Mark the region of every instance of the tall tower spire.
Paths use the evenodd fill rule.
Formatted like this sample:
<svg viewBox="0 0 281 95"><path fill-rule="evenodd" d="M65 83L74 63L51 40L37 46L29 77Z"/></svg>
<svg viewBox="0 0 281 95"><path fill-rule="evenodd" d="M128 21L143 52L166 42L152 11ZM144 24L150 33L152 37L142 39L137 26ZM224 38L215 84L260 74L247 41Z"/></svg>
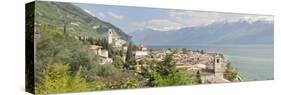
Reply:
<svg viewBox="0 0 281 95"><path fill-rule="evenodd" d="M108 29L107 38L109 44L112 44L113 42L113 29Z"/></svg>

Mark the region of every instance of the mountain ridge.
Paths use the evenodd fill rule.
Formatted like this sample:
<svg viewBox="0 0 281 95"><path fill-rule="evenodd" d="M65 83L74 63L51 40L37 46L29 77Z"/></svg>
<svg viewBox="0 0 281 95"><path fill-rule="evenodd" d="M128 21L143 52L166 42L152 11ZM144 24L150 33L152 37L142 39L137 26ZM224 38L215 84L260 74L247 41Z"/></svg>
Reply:
<svg viewBox="0 0 281 95"><path fill-rule="evenodd" d="M39 25L43 24L45 25L49 25L58 27L59 29L63 29L64 21L67 21L67 31L74 35L84 36L97 37L102 37L106 35L106 31L110 28L111 28L116 31L119 36L123 39L125 40L129 38L130 37L119 28L113 25L108 22L103 21L93 16L86 12L81 8L75 5L75 4L60 2L56 2L36 1L35 5L36 5L35 13L36 17L36 23Z"/></svg>
<svg viewBox="0 0 281 95"><path fill-rule="evenodd" d="M176 45L197 44L273 44L273 23L268 21L257 21L253 22L241 21L237 21L239 22L234 22L230 23L226 22L222 23L222 22L213 23L208 25L196 27L187 27L176 30L170 31L159 31L148 29L143 29L143 30L130 33L133 37L133 39L136 43L140 44L155 45Z"/></svg>

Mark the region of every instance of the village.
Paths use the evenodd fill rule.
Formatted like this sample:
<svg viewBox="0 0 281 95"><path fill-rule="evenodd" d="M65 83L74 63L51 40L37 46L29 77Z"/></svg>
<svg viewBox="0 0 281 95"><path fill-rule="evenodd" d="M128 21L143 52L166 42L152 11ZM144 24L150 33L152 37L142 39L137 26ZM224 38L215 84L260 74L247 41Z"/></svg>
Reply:
<svg viewBox="0 0 281 95"><path fill-rule="evenodd" d="M171 54L172 54L173 61L175 64L177 69L180 69L185 70L190 73L193 73L200 72L201 76L201 79L202 83L218 83L231 82L228 80L224 79L223 73L224 73L226 69L226 65L230 63L229 62L228 60L224 58L222 54L214 53L209 53L201 51L185 50L175 49L177 50L165 49L150 49L141 44L142 45L137 45L137 50L133 51L135 62L135 71L136 73L140 73L142 69L140 68L146 68L148 65L143 62L146 60L151 60L162 61L166 55ZM123 50L124 55L125 55L126 52L128 48L126 44L128 42L122 39L121 39L113 29L108 29L107 36L107 40L109 45L110 43L114 48L118 49ZM98 56L100 60L100 64L112 64L113 62L112 58L109 57L108 50L104 49L102 46L96 45L91 45L87 48ZM126 56L125 56L123 56L122 57L125 63Z"/></svg>

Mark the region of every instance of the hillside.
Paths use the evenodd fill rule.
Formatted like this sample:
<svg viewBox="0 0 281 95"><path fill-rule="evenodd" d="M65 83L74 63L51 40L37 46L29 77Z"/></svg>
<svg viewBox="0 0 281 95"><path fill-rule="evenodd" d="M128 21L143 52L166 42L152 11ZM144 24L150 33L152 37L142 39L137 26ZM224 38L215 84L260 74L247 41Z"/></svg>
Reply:
<svg viewBox="0 0 281 95"><path fill-rule="evenodd" d="M159 31L150 29L146 29L139 31L138 31L131 33L135 42L150 45L180 45L209 44L263 44L273 44L273 22L263 21L250 22L244 21L239 21L237 22L231 22L233 23L225 22L219 22L204 26L196 27L188 27L177 30L171 31Z"/></svg>
<svg viewBox="0 0 281 95"><path fill-rule="evenodd" d="M39 28L42 25L54 26L60 28L58 29L63 29L64 23L64 22L68 23L66 24L67 30L68 32L74 35L82 36L99 37L103 37L106 32L109 28L110 28L114 29L121 38L126 40L129 36L122 31L122 30L107 22L105 22L89 14L77 6L74 5L70 3L54 2L52 2L36 1L36 12L35 10L36 18L36 23Z"/></svg>

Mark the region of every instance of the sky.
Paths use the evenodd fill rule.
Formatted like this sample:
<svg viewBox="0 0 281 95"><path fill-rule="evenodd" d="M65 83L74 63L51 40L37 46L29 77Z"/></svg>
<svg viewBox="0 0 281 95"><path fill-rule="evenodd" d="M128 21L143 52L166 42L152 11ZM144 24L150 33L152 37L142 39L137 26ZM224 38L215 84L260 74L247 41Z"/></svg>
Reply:
<svg viewBox="0 0 281 95"><path fill-rule="evenodd" d="M262 20L269 21L273 22L273 16L267 15L258 15L246 14L228 13L216 12L196 11L182 10L166 9L154 8L134 7L112 6L107 5L87 4L75 4L90 14L102 20L110 23L118 27L124 31L124 32L128 33L144 29L151 29L161 31L168 31L180 29L186 27L191 27L202 26L210 24L217 22L235 22L243 20L250 22L252 22Z"/></svg>

